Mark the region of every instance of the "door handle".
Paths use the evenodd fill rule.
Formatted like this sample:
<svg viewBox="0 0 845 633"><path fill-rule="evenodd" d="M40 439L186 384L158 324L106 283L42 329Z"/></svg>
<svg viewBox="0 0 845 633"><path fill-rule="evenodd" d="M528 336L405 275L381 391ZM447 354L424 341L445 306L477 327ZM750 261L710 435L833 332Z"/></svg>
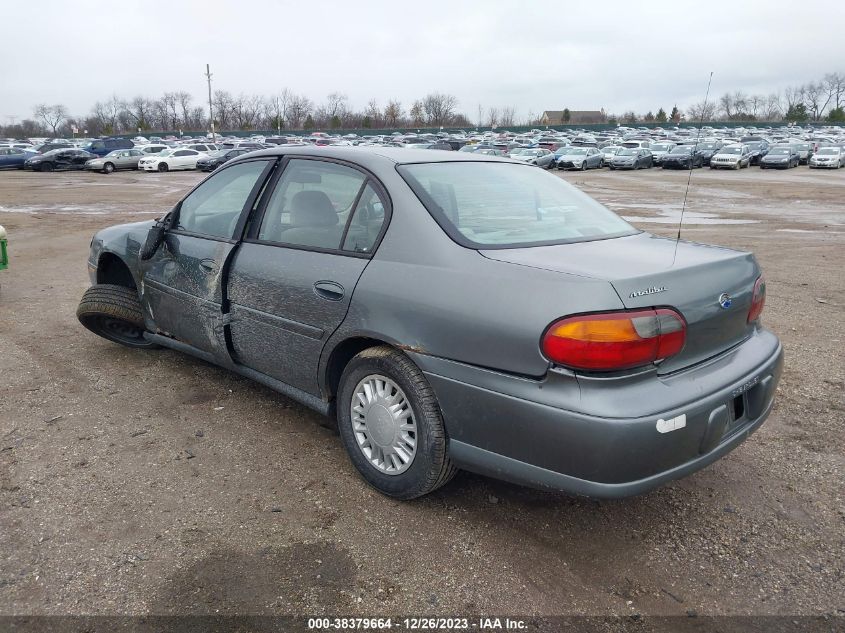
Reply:
<svg viewBox="0 0 845 633"><path fill-rule="evenodd" d="M199 262L200 269L204 272L209 274L217 272L218 268L217 261L210 259L204 259Z"/></svg>
<svg viewBox="0 0 845 633"><path fill-rule="evenodd" d="M330 281L319 281L314 284L314 291L317 296L330 301L339 301L343 298L345 291L342 285L336 282Z"/></svg>

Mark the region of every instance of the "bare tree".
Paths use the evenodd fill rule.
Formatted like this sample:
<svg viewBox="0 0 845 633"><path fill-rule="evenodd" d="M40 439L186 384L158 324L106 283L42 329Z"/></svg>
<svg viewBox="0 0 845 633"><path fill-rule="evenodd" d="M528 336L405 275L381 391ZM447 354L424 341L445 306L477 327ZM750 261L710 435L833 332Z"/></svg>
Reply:
<svg viewBox="0 0 845 633"><path fill-rule="evenodd" d="M516 114L515 107L511 106L506 106L501 109L500 122L502 126L510 126L514 125Z"/></svg>
<svg viewBox="0 0 845 633"><path fill-rule="evenodd" d="M426 119L429 124L436 126L444 126L450 124L454 117L454 112L457 105L457 99L451 95L439 93L431 93L423 99L422 104Z"/></svg>
<svg viewBox="0 0 845 633"><path fill-rule="evenodd" d="M109 134L114 134L121 131L120 124L120 114L127 111L126 105L118 99L114 94L111 99L103 102L96 102L91 111L92 116L97 121L99 129Z"/></svg>
<svg viewBox="0 0 845 633"><path fill-rule="evenodd" d="M496 127L499 123L499 111L497 107L492 107L488 109L487 116L487 122L489 127Z"/></svg>
<svg viewBox="0 0 845 633"><path fill-rule="evenodd" d="M385 123L390 127L395 127L402 118L404 113L400 102L396 100L390 100L384 111L384 115Z"/></svg>
<svg viewBox="0 0 845 633"><path fill-rule="evenodd" d="M717 110L717 105L713 102L710 101L706 102L703 101L692 105L687 108L687 119L694 122L705 121L711 121L715 118Z"/></svg>
<svg viewBox="0 0 845 633"><path fill-rule="evenodd" d="M765 103L765 96L761 95L752 95L747 99L748 107L748 112L754 119L758 118L759 113L760 114Z"/></svg>
<svg viewBox="0 0 845 633"><path fill-rule="evenodd" d="M184 91L179 91L174 94L174 97L179 106L183 127L189 129L193 127L191 119L191 106L192 96L188 93Z"/></svg>
<svg viewBox="0 0 845 633"><path fill-rule="evenodd" d="M826 105L824 100L826 93L825 89L822 83L810 82L804 86L804 103L813 120L819 120L820 117Z"/></svg>
<svg viewBox="0 0 845 633"><path fill-rule="evenodd" d="M328 95L325 105L320 108L326 119L331 119L336 118L343 121L349 112L348 102L348 98L345 94L334 92Z"/></svg>
<svg viewBox="0 0 845 633"><path fill-rule="evenodd" d="M136 96L127 105L127 111L132 119L134 126L143 130L152 128L152 105L149 100L141 96Z"/></svg>
<svg viewBox="0 0 845 633"><path fill-rule="evenodd" d="M216 119L218 129L223 130L231 128L232 124L233 110L234 101L230 93L224 90L215 90L212 101L213 109Z"/></svg>
<svg viewBox="0 0 845 633"><path fill-rule="evenodd" d="M205 108L201 106L194 106L191 112L191 128L197 130L204 130L207 126L207 117Z"/></svg>
<svg viewBox="0 0 845 633"><path fill-rule="evenodd" d="M370 123L372 127L378 127L381 125L383 117L381 110L375 98L373 98L368 103L364 116L369 118Z"/></svg>
<svg viewBox="0 0 845 633"><path fill-rule="evenodd" d="M40 104L35 107L34 112L35 119L51 129L54 136L56 136L59 128L68 117L68 112L66 106L59 104L49 106L45 104Z"/></svg>
<svg viewBox="0 0 845 633"><path fill-rule="evenodd" d="M409 112L410 119L412 126L417 127L422 126L425 122L425 109L422 101L418 100L413 103L413 104Z"/></svg>
<svg viewBox="0 0 845 633"><path fill-rule="evenodd" d="M314 107L310 99L302 95L292 95L287 106L286 115L286 119L290 128L294 129L298 129L302 127L305 121L313 112Z"/></svg>
<svg viewBox="0 0 845 633"><path fill-rule="evenodd" d="M263 99L257 95L247 95L241 94L238 98L233 101L232 112L234 125L239 129L244 130L254 129L261 113L263 109Z"/></svg>
<svg viewBox="0 0 845 633"><path fill-rule="evenodd" d="M719 98L718 105L718 110L725 118L729 119L733 117L735 111L734 109L733 96L729 93L725 93Z"/></svg>
<svg viewBox="0 0 845 633"><path fill-rule="evenodd" d="M792 87L791 86L784 89L783 95L787 111L795 106L804 102L804 86Z"/></svg>
<svg viewBox="0 0 845 633"><path fill-rule="evenodd" d="M777 120L783 117L782 99L778 93L771 93L766 97L765 106L765 119L771 121Z"/></svg>
<svg viewBox="0 0 845 633"><path fill-rule="evenodd" d="M840 73L836 72L825 75L823 82L828 95L828 105L832 100L834 108L839 109L845 102L845 73Z"/></svg>

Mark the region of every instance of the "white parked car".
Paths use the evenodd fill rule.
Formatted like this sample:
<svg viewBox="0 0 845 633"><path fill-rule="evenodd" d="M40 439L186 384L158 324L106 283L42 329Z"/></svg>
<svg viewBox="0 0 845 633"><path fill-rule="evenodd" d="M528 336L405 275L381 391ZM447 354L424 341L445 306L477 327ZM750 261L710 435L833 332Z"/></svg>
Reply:
<svg viewBox="0 0 845 633"><path fill-rule="evenodd" d="M153 143L145 145L138 146L136 145L135 149L137 149L146 155L158 154L166 150L170 149L170 147L164 144L159 144Z"/></svg>
<svg viewBox="0 0 845 633"><path fill-rule="evenodd" d="M208 153L222 149L213 143L191 143L181 147L194 150L204 153Z"/></svg>
<svg viewBox="0 0 845 633"><path fill-rule="evenodd" d="M845 151L840 147L821 147L813 154L809 160L809 168L826 168L837 169L845 165Z"/></svg>
<svg viewBox="0 0 845 633"><path fill-rule="evenodd" d="M173 148L141 159L138 166L140 170L166 172L172 170L191 170L196 169L197 161L202 157L207 156L207 154L194 150L185 148Z"/></svg>
<svg viewBox="0 0 845 633"><path fill-rule="evenodd" d="M710 161L710 169L721 168L739 169L750 166L752 155L749 146L744 144L732 144L720 148L716 154L714 154Z"/></svg>

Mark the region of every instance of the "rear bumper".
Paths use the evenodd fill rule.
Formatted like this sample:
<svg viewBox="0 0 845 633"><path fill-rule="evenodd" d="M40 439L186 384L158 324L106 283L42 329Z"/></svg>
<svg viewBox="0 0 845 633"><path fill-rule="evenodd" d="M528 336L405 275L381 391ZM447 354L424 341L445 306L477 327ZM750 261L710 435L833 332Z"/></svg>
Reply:
<svg viewBox="0 0 845 633"><path fill-rule="evenodd" d="M775 335L759 329L749 340L711 360L667 376L659 376L653 371L626 378L589 379L552 371L541 381L519 378L450 361L412 354L434 388L446 421L452 459L460 468L516 483L594 497L613 498L639 494L705 467L735 448L764 422L771 410L783 362L783 351ZM682 419L685 423L668 432L664 422Z"/></svg>

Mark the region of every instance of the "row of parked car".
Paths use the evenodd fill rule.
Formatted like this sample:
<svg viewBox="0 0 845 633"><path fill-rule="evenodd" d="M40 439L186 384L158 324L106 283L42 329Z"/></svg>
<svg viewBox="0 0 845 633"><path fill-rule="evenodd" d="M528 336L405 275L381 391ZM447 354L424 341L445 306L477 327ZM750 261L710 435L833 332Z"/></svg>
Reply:
<svg viewBox="0 0 845 633"><path fill-rule="evenodd" d="M725 143L712 139L698 140L692 139L675 143L653 143L649 145L639 141L626 141L619 145L611 145L600 148L575 146L564 146L554 151L543 149L516 149L507 154L512 158L550 169L575 169L582 170L606 167L612 169L636 169L658 167L665 169L687 169L708 166L712 169L724 168L740 169L755 165L763 169L772 168L786 169L805 164L812 168L830 168L837 169L845 165L845 147L834 145L819 148L814 152L806 142L770 144L765 142ZM461 151L473 151L473 146L467 146Z"/></svg>
<svg viewBox="0 0 845 633"><path fill-rule="evenodd" d="M365 147L387 146L467 152L508 157L548 169L638 169L656 167L683 169L701 167L741 169L755 164L763 168L789 168L804 164L812 168L839 168L845 165L845 130L837 127L817 128L782 127L778 128L721 129L705 126L700 129L692 128L656 129L619 127L599 134L575 130L534 130L527 134L500 132L468 133L464 131L413 133L395 132L389 135L331 135L320 132L302 135L235 137L152 137L88 139L52 139L0 140L0 166L43 171L82 169L107 173L123 169L164 172L196 169L212 171L230 159L247 152L271 147L309 144L318 147L343 145Z"/></svg>

